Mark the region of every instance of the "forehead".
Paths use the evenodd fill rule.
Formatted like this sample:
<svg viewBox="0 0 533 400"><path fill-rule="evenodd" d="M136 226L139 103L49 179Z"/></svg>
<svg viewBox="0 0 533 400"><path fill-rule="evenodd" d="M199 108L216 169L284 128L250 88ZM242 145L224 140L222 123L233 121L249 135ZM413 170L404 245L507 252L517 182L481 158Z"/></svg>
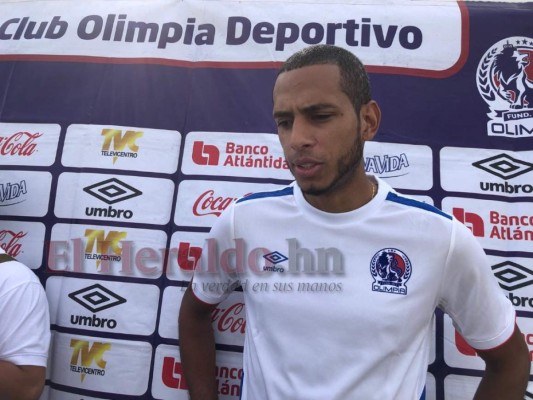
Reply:
<svg viewBox="0 0 533 400"><path fill-rule="evenodd" d="M329 64L308 66L285 72L279 75L274 86L273 94L274 108L285 107L297 105L302 107L318 103L343 103L349 100L345 93L341 90L340 77L340 70L337 65Z"/></svg>

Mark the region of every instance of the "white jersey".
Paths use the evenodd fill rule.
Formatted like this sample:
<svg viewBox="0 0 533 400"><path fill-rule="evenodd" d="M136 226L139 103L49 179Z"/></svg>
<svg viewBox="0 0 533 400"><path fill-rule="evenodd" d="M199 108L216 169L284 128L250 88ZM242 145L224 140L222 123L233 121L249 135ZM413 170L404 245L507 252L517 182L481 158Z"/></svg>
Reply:
<svg viewBox="0 0 533 400"><path fill-rule="evenodd" d="M7 361L17 365L47 366L48 353L50 342L50 323L48 303L43 287L34 272L24 265L16 261L0 262L0 360ZM5 254L4 250L0 250L0 254Z"/></svg>
<svg viewBox="0 0 533 400"><path fill-rule="evenodd" d="M398 195L385 181L378 180L380 188L374 199L355 211L335 214L319 211L306 202L298 186L294 184L280 191L256 194L240 199L221 216L211 231L209 241L193 279L193 292L202 301L213 304L222 301L237 284L242 285L246 310L246 327L243 366L244 371L242 399L303 400L344 399L381 399L418 400L424 392L435 308L439 307L449 314L458 330L471 346L479 350L497 347L509 339L514 329L515 317L514 309L497 284L481 247L467 228L449 215L427 204Z"/></svg>

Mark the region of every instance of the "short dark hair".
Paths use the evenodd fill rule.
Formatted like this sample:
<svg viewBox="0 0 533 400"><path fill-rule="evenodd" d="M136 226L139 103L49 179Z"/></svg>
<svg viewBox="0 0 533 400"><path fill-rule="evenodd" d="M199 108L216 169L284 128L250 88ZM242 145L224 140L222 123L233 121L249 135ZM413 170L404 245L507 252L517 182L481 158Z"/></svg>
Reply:
<svg viewBox="0 0 533 400"><path fill-rule="evenodd" d="M369 79L363 63L352 53L342 48L331 45L315 45L303 49L295 53L286 60L280 68L277 75L307 66L327 64L337 65L340 70L340 82L341 90L348 96L358 114L362 106L371 100L371 91Z"/></svg>

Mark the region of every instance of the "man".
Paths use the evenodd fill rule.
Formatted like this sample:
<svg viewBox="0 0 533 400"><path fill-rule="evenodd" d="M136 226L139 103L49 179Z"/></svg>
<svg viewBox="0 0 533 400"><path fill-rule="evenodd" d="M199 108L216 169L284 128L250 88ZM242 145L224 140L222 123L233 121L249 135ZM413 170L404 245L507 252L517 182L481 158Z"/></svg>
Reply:
<svg viewBox="0 0 533 400"><path fill-rule="evenodd" d="M514 309L497 285L483 251L468 229L450 216L431 206L399 195L384 181L364 174L363 143L374 138L380 123L380 108L371 98L368 78L360 61L348 51L332 46L321 45L304 49L288 59L279 72L273 91L273 112L285 158L297 182L283 190L253 195L240 199L222 215L209 233L220 253L235 246L234 239L243 239L247 249L265 249L264 254L277 252L276 268L262 268L252 259L247 266L212 265L212 261L199 266L183 298L179 320L179 334L182 363L192 399L217 399L217 390L214 379L215 349L210 313L239 283L243 285L247 319L243 367L242 398L247 400L280 399L363 399L423 400L435 308L439 307L451 316L457 329L486 362L486 370L475 399L522 399L529 377L529 353L515 321Z"/></svg>
<svg viewBox="0 0 533 400"><path fill-rule="evenodd" d="M0 248L0 400L29 400L38 399L44 387L50 337L50 326L48 302L43 288L37 277L29 268L12 258Z"/></svg>

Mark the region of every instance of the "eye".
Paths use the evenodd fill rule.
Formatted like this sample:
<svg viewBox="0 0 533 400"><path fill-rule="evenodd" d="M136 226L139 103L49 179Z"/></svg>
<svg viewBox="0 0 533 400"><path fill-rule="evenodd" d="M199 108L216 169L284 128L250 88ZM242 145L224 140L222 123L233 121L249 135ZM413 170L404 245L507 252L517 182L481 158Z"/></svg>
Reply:
<svg viewBox="0 0 533 400"><path fill-rule="evenodd" d="M285 129L289 128L291 124L291 120L287 119L279 119L275 121L278 128L279 129Z"/></svg>
<svg viewBox="0 0 533 400"><path fill-rule="evenodd" d="M332 116L332 114L330 113L317 113L319 114L314 114L312 117L313 120L319 122L323 122L329 120Z"/></svg>

